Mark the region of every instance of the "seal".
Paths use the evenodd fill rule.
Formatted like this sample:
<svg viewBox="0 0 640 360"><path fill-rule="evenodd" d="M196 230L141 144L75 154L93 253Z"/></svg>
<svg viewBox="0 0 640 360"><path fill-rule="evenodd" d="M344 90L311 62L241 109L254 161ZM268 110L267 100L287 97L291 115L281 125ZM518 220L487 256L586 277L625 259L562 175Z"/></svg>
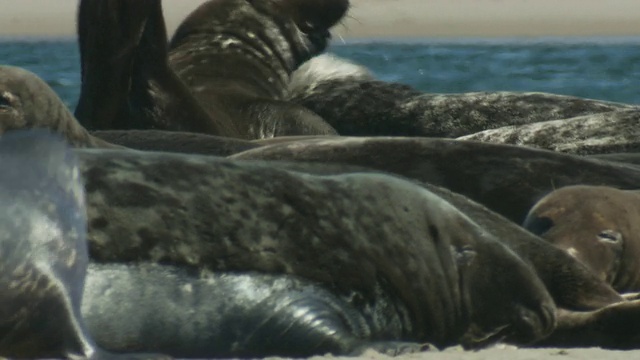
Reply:
<svg viewBox="0 0 640 360"><path fill-rule="evenodd" d="M79 121L91 130L132 129L145 129L152 128L179 131L187 131L224 134L223 125L226 120L224 112L206 112L169 66L167 58L167 34L160 0L108 0L104 1L82 0L79 5L78 16L78 36L81 64L82 83L81 92L75 114Z"/></svg>
<svg viewBox="0 0 640 360"><path fill-rule="evenodd" d="M581 184L594 185L605 185L623 189L640 189L640 169L636 166L585 158L580 156L518 146L446 139L394 137L341 137L335 138L304 140L266 146L231 155L229 159L300 161L341 164L366 167L440 186L465 196L521 225L532 206L543 196L558 187Z"/></svg>
<svg viewBox="0 0 640 360"><path fill-rule="evenodd" d="M526 93L510 92L476 92L457 94L428 94L403 84L378 80L365 67L329 54L323 54L312 59L300 67L292 76L289 86L290 91L289 100L306 107L318 114L337 130L339 134L347 136L419 136L455 138L485 130L511 125L519 125L634 108L638 106L545 93L530 92Z"/></svg>
<svg viewBox="0 0 640 360"><path fill-rule="evenodd" d="M96 346L86 329L80 313L80 307L88 259L86 236L86 220L83 188L76 159L62 139L45 130L12 131L0 137L0 162L12 170L0 173L0 197L4 205L0 209L0 225L2 232L0 239L0 288L3 294L0 300L0 355L14 358L36 358L53 357L75 358L82 357L95 359L120 357L108 353ZM128 358L150 358L154 356L136 355L120 355Z"/></svg>
<svg viewBox="0 0 640 360"><path fill-rule="evenodd" d="M77 147L102 147L107 148L115 146L92 136L80 125L54 91L40 78L30 71L17 67L0 65L0 134L11 130L35 128L49 129L62 135L73 145Z"/></svg>
<svg viewBox="0 0 640 360"><path fill-rule="evenodd" d="M210 112L224 111L232 121L227 127L227 132L218 135L254 139L288 135L314 135L337 134L321 117L306 108L286 101L287 89L290 74L301 64L325 49L330 35L328 30L344 16L349 6L348 0L269 0L257 1L235 0L213 0L204 3L187 17L179 26L170 42L169 63L176 73L185 83L199 102Z"/></svg>
<svg viewBox="0 0 640 360"><path fill-rule="evenodd" d="M640 151L639 133L637 127L640 117L640 109L631 109L587 115L568 119L547 121L532 124L507 126L460 137L457 139L507 144L521 145L568 153L583 155L632 152Z"/></svg>
<svg viewBox="0 0 640 360"><path fill-rule="evenodd" d="M172 131L152 130L100 130L91 132L92 136L99 138L110 143L126 147L132 149L150 151L158 151L182 153L221 156L228 156L240 152L259 147L263 145L261 142L253 142L245 140L198 133Z"/></svg>
<svg viewBox="0 0 640 360"><path fill-rule="evenodd" d="M448 203L428 191L405 180L382 174L347 174L332 176L319 176L283 170L269 162L244 162L204 156L87 149L78 151L82 159L82 172L86 182L91 260L100 263L143 261L189 267L199 270L245 272L292 275L315 282L341 296L359 295L352 300L364 307L379 296L378 288L397 297L394 306L406 307L410 326L402 325L403 338L378 336L377 340L428 342L440 347L462 342L471 348L503 338L516 343L528 343L545 336L553 329L555 311L552 299L530 266Z"/></svg>
<svg viewBox="0 0 640 360"><path fill-rule="evenodd" d="M582 262L602 279L610 283L619 292L640 291L640 274L638 260L640 252L640 240L637 239L638 227L636 220L640 215L640 195L635 191L626 191L604 186L567 186L554 191L544 197L532 208L524 222L523 226Z"/></svg>

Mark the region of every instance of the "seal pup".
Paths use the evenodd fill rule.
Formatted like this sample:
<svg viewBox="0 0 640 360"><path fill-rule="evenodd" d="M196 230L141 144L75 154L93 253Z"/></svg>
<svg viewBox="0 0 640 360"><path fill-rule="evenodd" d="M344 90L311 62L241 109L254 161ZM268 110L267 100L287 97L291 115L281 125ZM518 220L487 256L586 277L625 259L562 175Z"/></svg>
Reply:
<svg viewBox="0 0 640 360"><path fill-rule="evenodd" d="M633 109L599 113L566 119L540 122L532 124L508 126L484 131L460 137L459 140L469 140L496 143L528 146L562 152L583 155L628 152L636 152L640 150L640 132L637 125L640 121L640 109Z"/></svg>
<svg viewBox="0 0 640 360"><path fill-rule="evenodd" d="M202 105L210 112L225 111L232 120L228 125L228 131L217 135L254 139L267 138L286 135L314 135L337 134L321 117L306 108L286 101L287 89L290 74L301 64L325 49L330 35L328 30L344 16L349 6L348 0L212 0L204 3L190 14L180 25L171 39L168 62Z"/></svg>
<svg viewBox="0 0 640 360"><path fill-rule="evenodd" d="M406 307L410 324L402 341L429 342L440 347L463 342L469 346L484 344L501 338L518 343L528 343L548 334L553 328L554 306L551 297L530 266L449 204L428 191L405 180L382 174L347 174L332 176L318 176L279 169L271 163L232 161L221 158L179 154L92 150L78 151L82 159L82 173L86 181L90 251L92 260L99 263L149 261L215 271L256 272L295 275L327 287L337 294L360 293L359 301L366 303L376 297L378 286L398 297L396 303ZM510 269L507 276L494 275L506 268Z"/></svg>
<svg viewBox="0 0 640 360"><path fill-rule="evenodd" d="M632 292L640 290L640 269L638 260L640 252L640 239L636 239L640 232L637 221L640 217L640 194L636 191L625 191L610 187L577 185L564 187L554 191L544 197L532 208L523 224L525 228L538 235L582 262L602 279L610 283L618 292Z"/></svg>
<svg viewBox="0 0 640 360"><path fill-rule="evenodd" d="M75 115L90 130L134 129L157 129L225 134L224 123L230 121L223 111L206 111L193 97L189 90L169 67L167 56L167 34L160 0L83 0L79 2L77 28L81 63L82 87Z"/></svg>
<svg viewBox="0 0 640 360"><path fill-rule="evenodd" d="M293 74L289 86L289 101L306 107L318 114L342 135L361 136L423 136L452 138L509 125L518 125L626 109L639 108L631 105L547 93L489 92L478 92L455 94L434 94L424 93L407 85L378 80L365 67L329 54L323 54L308 61Z"/></svg>
<svg viewBox="0 0 640 360"><path fill-rule="evenodd" d="M48 130L12 131L0 137L0 162L12 171L3 171L0 175L0 197L2 201L0 224L2 230L0 238L0 287L2 294L0 301L0 355L15 358L41 358L50 357L102 359L115 357L138 358L157 357L142 355L120 355L110 354L97 347L86 330L80 312L81 300L88 261L86 237L86 219L83 188L76 159L61 137L53 136Z"/></svg>
<svg viewBox="0 0 640 360"><path fill-rule="evenodd" d="M520 225L531 207L543 196L555 188L579 184L606 185L623 189L640 189L640 170L635 166L586 158L578 156L518 146L446 139L394 137L340 137L334 138L308 140L270 145L231 155L230 159L301 161L352 165L366 167L437 185L463 195L482 204Z"/></svg>
<svg viewBox="0 0 640 360"><path fill-rule="evenodd" d="M63 135L69 143L76 147L118 147L92 136L76 120L55 92L39 77L30 71L17 67L0 65L0 134L12 130L34 128L45 128Z"/></svg>

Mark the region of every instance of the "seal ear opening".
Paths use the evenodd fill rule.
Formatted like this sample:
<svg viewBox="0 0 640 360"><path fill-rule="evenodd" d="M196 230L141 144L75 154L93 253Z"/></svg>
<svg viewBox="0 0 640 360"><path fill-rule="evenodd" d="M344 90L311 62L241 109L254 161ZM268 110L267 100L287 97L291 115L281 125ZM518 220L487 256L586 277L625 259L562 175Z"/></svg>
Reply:
<svg viewBox="0 0 640 360"><path fill-rule="evenodd" d="M523 227L530 232L538 236L542 236L547 232L554 226L554 221L547 217L538 217L534 215L530 215L524 220Z"/></svg>

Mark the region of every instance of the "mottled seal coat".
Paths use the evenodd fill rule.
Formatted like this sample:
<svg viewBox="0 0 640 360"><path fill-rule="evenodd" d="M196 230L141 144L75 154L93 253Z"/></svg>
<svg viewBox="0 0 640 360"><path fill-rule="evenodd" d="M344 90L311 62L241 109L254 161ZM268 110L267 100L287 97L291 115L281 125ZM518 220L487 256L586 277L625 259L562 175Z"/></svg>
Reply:
<svg viewBox="0 0 640 360"><path fill-rule="evenodd" d="M182 153L222 156L228 156L240 152L262 146L262 142L253 142L240 139L223 137L198 133L154 130L100 130L91 132L92 135L110 143L133 149L149 151L160 151Z"/></svg>
<svg viewBox="0 0 640 360"><path fill-rule="evenodd" d="M459 137L460 140L468 140L506 144L522 145L562 152L582 155L623 152L635 152L640 151L640 131L638 127L640 120L640 109L631 109L587 115L568 119L547 121L532 124L508 126Z"/></svg>
<svg viewBox="0 0 640 360"><path fill-rule="evenodd" d="M637 107L629 105L546 93L490 92L479 92L456 94L434 94L424 93L404 84L377 80L366 68L331 55L320 55L301 66L292 76L289 99L293 102L305 106L320 115L342 135L367 136L414 136L457 137L509 125L518 125L550 120L568 118Z"/></svg>
<svg viewBox="0 0 640 360"><path fill-rule="evenodd" d="M169 61L171 66L205 108L214 114L220 111L226 113L231 120L225 124L224 132L215 135L252 139L288 135L336 134L335 130L317 115L305 108L285 101L290 74L302 63L325 49L329 36L328 30L343 17L349 6L348 0L212 0L204 3L186 18L177 29L170 43Z"/></svg>
<svg viewBox="0 0 640 360"><path fill-rule="evenodd" d="M567 186L554 191L543 198L533 207L524 222L524 227L565 251L583 263L602 279L612 284L615 289L621 292L640 291L640 273L639 262L640 246L638 222L640 218L640 195L634 191L625 191L603 186Z"/></svg>
<svg viewBox="0 0 640 360"><path fill-rule="evenodd" d="M169 66L167 58L167 36L160 0L81 0L78 12L78 38L81 62L82 82L81 93L75 115L90 130L146 128L224 134L223 124L228 120L224 112L206 112Z"/></svg>
<svg viewBox="0 0 640 360"><path fill-rule="evenodd" d="M447 139L387 137L355 138L344 137L299 141L272 145L250 150L229 157L235 159L302 161L345 164L372 168L441 186L468 197L482 204L519 224L523 221L527 213L537 200L554 189L563 186L580 184L607 185L624 189L637 189L640 184L640 169L632 165L588 159L583 157L524 147Z"/></svg>
<svg viewBox="0 0 640 360"><path fill-rule="evenodd" d="M381 174L350 174L331 176L317 176L281 170L268 163L241 162L209 157L123 151L79 150L83 161L82 172L86 182L91 258L98 262L124 262L145 260L217 271L257 271L274 274L291 274L319 283L338 295L359 294L353 301L363 305L375 297L379 287L397 297L397 303L405 307L410 321L401 340L433 343L440 346L463 342L470 346L503 337L508 341L529 342L547 334L553 329L554 303L532 269L513 253L449 204L426 190L407 181Z"/></svg>
<svg viewBox="0 0 640 360"><path fill-rule="evenodd" d="M0 137L0 162L10 170L0 173L0 196L2 203L0 221L0 293L0 356L15 358L82 358L99 359L117 357L104 351L97 347L86 330L80 312L81 300L88 261L84 193L76 158L61 137L52 135L48 130L10 132ZM143 355L132 356L125 355L126 358L147 357Z"/></svg>
<svg viewBox="0 0 640 360"><path fill-rule="evenodd" d="M30 128L44 128L62 134L73 145L77 147L114 147L106 142L92 136L80 125L57 95L41 78L29 71L18 67L0 65L0 134L10 130Z"/></svg>

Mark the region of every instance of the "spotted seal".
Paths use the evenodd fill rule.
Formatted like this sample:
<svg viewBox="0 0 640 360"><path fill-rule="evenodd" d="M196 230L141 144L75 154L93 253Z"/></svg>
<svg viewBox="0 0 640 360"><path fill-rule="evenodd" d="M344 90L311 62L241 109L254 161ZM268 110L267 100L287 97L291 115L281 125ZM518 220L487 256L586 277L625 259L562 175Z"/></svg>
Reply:
<svg viewBox="0 0 640 360"><path fill-rule="evenodd" d="M604 186L591 186L577 185L560 188L543 197L531 210L524 222L524 227L565 251L586 265L602 279L612 284L615 289L621 292L640 291L640 271L638 271L638 255L640 251L640 241L636 240L638 232L637 220L640 216L640 195L635 191L626 191Z"/></svg>
<svg viewBox="0 0 640 360"><path fill-rule="evenodd" d="M640 109L636 108L588 115L566 119L540 122L533 124L508 126L484 131L460 137L457 139L528 146L562 152L583 155L611 153L634 152L640 150L639 134L637 125L640 121Z"/></svg>
<svg viewBox="0 0 640 360"><path fill-rule="evenodd" d="M533 270L511 251L446 202L424 189L399 178L381 174L347 174L332 176L317 176L279 169L270 163L243 162L205 156L78 149L82 161L82 173L86 181L90 250L91 258L98 263L149 261L215 271L256 271L264 273L294 275L317 283L336 294L352 298L354 306L365 306L378 297L378 289L395 296L394 306L406 309L406 323L397 324L393 334L374 336L379 340L397 340L432 343L440 347L462 342L472 347L504 337L509 341L527 343L546 335L553 329L553 301ZM507 277L501 271L510 268Z"/></svg>
<svg viewBox="0 0 640 360"><path fill-rule="evenodd" d="M640 184L640 170L635 166L549 151L518 146L446 139L395 137L340 137L334 138L306 140L270 145L231 155L230 159L302 161L345 164L372 168L441 186L463 195L520 224L534 203L554 188L578 184L607 185L624 189L637 189Z"/></svg>
<svg viewBox="0 0 640 360"><path fill-rule="evenodd" d="M62 134L73 145L77 147L116 147L111 144L90 135L76 120L53 90L40 78L30 71L17 67L0 65L0 133L12 130L34 128L44 128Z"/></svg>
<svg viewBox="0 0 640 360"><path fill-rule="evenodd" d="M0 355L15 358L39 358L52 357L101 359L114 358L156 358L151 355L121 355L111 354L96 346L86 329L80 311L81 301L88 258L86 238L86 219L83 188L76 159L62 138L52 135L49 130L12 131L0 137L0 162L12 170L0 173L0 197L2 201L0 224L2 230L0 238L0 286L2 293L0 300L1 317L0 324Z"/></svg>
<svg viewBox="0 0 640 360"><path fill-rule="evenodd" d="M457 137L509 125L519 125L625 109L638 108L631 105L545 93L491 92L478 92L455 94L435 94L425 93L404 84L378 80L364 67L333 55L323 54L302 65L293 75L289 84L290 90L289 100L309 108L321 116L342 135L363 136L410 136Z"/></svg>
<svg viewBox="0 0 640 360"><path fill-rule="evenodd" d="M286 135L302 135L335 134L335 130L320 117L306 108L285 101L290 74L302 63L325 49L330 35L328 30L344 16L349 6L349 0L213 0L204 3L187 17L180 25L171 39L169 57L170 65L206 109L215 112L222 110L233 120L227 124L227 132L218 135L255 139Z"/></svg>

